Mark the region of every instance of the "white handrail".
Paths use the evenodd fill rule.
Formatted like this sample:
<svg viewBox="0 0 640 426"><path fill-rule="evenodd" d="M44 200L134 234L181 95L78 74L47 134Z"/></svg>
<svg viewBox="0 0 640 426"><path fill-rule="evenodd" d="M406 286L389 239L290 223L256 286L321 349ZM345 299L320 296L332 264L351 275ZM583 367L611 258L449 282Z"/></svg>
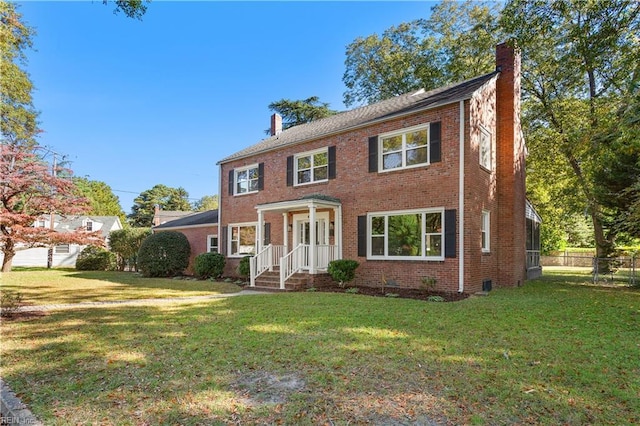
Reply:
<svg viewBox="0 0 640 426"><path fill-rule="evenodd" d="M294 274L309 265L309 245L300 244L286 255L280 259L280 289L285 289L285 282Z"/></svg>
<svg viewBox="0 0 640 426"><path fill-rule="evenodd" d="M255 288L255 279L264 272L272 267L271 265L272 251L272 245L267 245L266 247L250 259L250 286Z"/></svg>

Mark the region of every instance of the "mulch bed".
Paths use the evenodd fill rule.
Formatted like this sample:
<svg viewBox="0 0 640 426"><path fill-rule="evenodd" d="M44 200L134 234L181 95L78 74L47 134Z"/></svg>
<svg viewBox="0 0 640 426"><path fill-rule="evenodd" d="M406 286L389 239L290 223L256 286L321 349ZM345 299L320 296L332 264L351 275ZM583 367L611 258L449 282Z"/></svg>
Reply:
<svg viewBox="0 0 640 426"><path fill-rule="evenodd" d="M463 300L470 296L464 293L456 293L440 292L431 290L394 287L385 287L384 292L381 288L360 286L358 287L348 287L342 288L337 285L333 286L324 286L316 289L320 292L349 293L349 288L358 288L356 294L377 297L392 297L413 299L420 300L433 300L433 296L439 296L446 302L453 302Z"/></svg>

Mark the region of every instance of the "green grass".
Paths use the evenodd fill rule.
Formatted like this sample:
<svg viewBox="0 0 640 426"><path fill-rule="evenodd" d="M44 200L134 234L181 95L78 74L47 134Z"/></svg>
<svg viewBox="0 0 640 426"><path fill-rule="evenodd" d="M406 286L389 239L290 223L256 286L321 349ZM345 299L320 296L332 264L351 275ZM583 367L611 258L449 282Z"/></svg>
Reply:
<svg viewBox="0 0 640 426"><path fill-rule="evenodd" d="M125 272L78 271L71 269L19 268L11 272L0 274L0 290L8 290L20 292L26 304L37 305L120 300L181 297L237 292L241 289L234 284L208 281L176 280L164 278L144 278L137 273Z"/></svg>
<svg viewBox="0 0 640 426"><path fill-rule="evenodd" d="M236 297L188 305L103 308L56 311L45 317L2 322L2 376L45 424L391 424L551 424L636 424L640 422L640 290L628 288L602 288L581 284L578 278L558 273L513 289L494 289L490 295L452 303L433 303L403 299L309 292Z"/></svg>

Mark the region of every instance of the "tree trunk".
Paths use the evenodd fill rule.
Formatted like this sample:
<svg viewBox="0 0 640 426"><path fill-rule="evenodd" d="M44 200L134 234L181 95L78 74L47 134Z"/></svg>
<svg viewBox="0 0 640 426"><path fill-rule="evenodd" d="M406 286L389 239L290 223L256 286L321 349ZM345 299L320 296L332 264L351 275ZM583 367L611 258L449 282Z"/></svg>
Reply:
<svg viewBox="0 0 640 426"><path fill-rule="evenodd" d="M15 255L15 251L13 249L9 249L5 246L4 250L3 248L3 253L2 272L10 272L12 267L12 261Z"/></svg>
<svg viewBox="0 0 640 426"><path fill-rule="evenodd" d="M610 258L614 251L613 241L605 236L604 228L598 210L592 206L591 211L591 215L594 228L594 233L596 249L597 267L598 273L607 273L611 271L611 265Z"/></svg>

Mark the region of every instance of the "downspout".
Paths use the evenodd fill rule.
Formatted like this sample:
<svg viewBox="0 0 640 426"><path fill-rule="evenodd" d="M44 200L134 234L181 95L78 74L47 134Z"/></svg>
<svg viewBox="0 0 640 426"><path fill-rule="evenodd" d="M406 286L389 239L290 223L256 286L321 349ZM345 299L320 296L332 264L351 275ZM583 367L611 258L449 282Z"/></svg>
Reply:
<svg viewBox="0 0 640 426"><path fill-rule="evenodd" d="M463 99L459 104L460 113L459 124L460 127L459 132L459 208L459 283L458 293L464 293L464 255L465 251L464 246L464 196L465 192L464 183L464 174L465 158L464 154L465 150L465 126L464 103Z"/></svg>
<svg viewBox="0 0 640 426"><path fill-rule="evenodd" d="M218 225L217 229L218 247L218 253L226 253L226 247L222 247L220 243L223 243L221 236L221 231L222 217L221 213L222 211L221 207L222 203L222 163L219 166L219 175L218 192L219 196L218 201L219 201L218 210ZM224 243L226 244L226 240Z"/></svg>

